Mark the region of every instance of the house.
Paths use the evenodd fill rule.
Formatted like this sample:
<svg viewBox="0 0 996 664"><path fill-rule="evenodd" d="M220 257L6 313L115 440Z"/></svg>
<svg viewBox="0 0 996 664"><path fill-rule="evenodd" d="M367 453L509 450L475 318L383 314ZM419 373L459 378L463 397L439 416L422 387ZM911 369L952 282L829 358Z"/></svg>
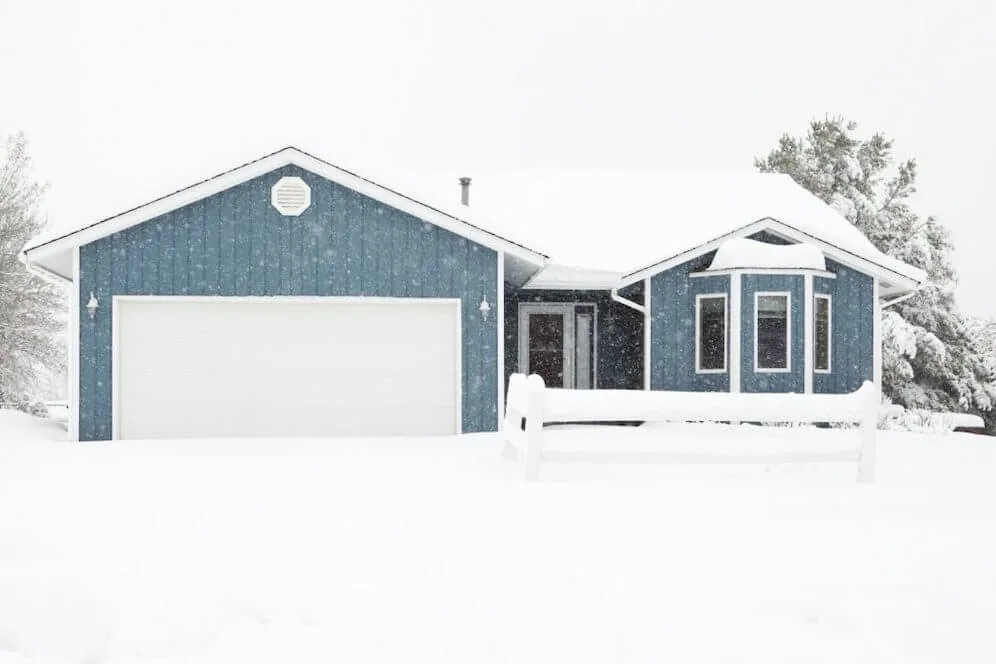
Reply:
<svg viewBox="0 0 996 664"><path fill-rule="evenodd" d="M510 176L447 182L445 195L413 180L409 189L348 171L289 147L108 219L26 246L22 258L31 270L71 285L70 437L82 440L159 437L379 435L491 431L498 426L507 376L514 371L540 373L551 387L844 393L867 379L881 380L881 308L916 291L924 272L885 256L838 213L782 175L640 175Z"/></svg>

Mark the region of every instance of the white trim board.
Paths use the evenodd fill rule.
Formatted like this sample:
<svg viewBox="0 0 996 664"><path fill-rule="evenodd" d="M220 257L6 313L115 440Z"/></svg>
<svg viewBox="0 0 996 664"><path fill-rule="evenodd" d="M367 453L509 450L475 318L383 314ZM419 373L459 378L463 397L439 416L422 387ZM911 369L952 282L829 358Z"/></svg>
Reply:
<svg viewBox="0 0 996 664"><path fill-rule="evenodd" d="M68 431L69 440L74 442L79 441L80 389L80 375L79 355L81 338L80 323L80 254L79 247L74 247L72 254L72 282L69 292L69 304L68 308L69 324L69 332L67 342L68 399L69 408Z"/></svg>
<svg viewBox="0 0 996 664"><path fill-rule="evenodd" d="M792 300L790 291L755 291L754 296L754 321L753 348L754 352L753 365L754 373L792 373ZM786 300L786 368L760 368L758 362L758 326L759 318L758 313L759 296L784 296Z"/></svg>
<svg viewBox="0 0 996 664"><path fill-rule="evenodd" d="M730 314L729 309L729 300L727 293L717 292L715 293L703 293L695 295L695 328L694 369L696 374L727 374L729 363L730 332L729 325ZM717 299L723 299L724 325L724 332L723 367L719 369L701 369L701 300L706 299Z"/></svg>
<svg viewBox="0 0 996 664"><path fill-rule="evenodd" d="M652 298L652 294L651 290L652 282L651 278L647 277L644 281L644 381L644 390L651 390L653 348L652 347L652 312L651 308Z"/></svg>
<svg viewBox="0 0 996 664"><path fill-rule="evenodd" d="M349 171L317 158L294 147L288 147L130 210L94 223L76 231L25 249L22 253L26 261L35 264L44 258L100 239L223 191L287 165L294 165L398 209L499 252L505 252L537 265L543 265L548 260L546 256L530 249Z"/></svg>
<svg viewBox="0 0 996 664"><path fill-rule="evenodd" d="M120 303L132 301L176 303L191 302L214 302L224 304L239 304L254 303L278 306L308 304L342 305L346 304L405 305L428 305L452 307L456 341L455 374L455 411L454 433L463 433L462 412L463 386L463 355L462 301L458 298L365 297L279 296L215 296L115 295L111 299L112 332L111 351L112 398L111 409L111 435L114 440L120 439L119 389L120 383L119 339L120 331Z"/></svg>

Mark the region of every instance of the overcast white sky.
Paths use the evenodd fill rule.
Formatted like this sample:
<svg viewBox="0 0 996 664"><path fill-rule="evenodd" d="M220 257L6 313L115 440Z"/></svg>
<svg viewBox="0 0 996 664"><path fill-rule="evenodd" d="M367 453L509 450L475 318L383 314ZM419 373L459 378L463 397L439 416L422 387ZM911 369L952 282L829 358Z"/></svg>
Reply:
<svg viewBox="0 0 996 664"><path fill-rule="evenodd" d="M810 118L832 112L857 120L866 131L883 130L894 138L899 156L916 156L921 166L919 210L939 216L954 233L961 283L960 300L965 313L995 317L992 190L996 177L996 4L989 0L894 0L671 2L664 0L477 2L472 0L216 2L209 0L98 2L0 0L0 133L23 129L32 141L40 176L52 183L50 208L54 227L78 226L291 143L347 168L387 170L638 170L750 170L753 156L767 152L783 132L803 133Z"/></svg>

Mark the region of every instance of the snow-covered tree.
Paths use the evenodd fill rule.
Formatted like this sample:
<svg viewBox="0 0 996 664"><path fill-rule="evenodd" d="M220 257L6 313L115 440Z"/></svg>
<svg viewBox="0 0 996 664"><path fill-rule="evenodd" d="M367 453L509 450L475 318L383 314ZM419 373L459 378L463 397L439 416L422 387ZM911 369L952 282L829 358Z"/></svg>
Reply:
<svg viewBox="0 0 996 664"><path fill-rule="evenodd" d="M883 321L883 391L891 400L904 406L937 410L965 410L990 411L996 403L996 380L978 345L978 335L972 333L955 304L956 273L952 260L953 247L946 228L934 217L922 217L911 208L910 197L916 192L916 160L903 161L893 169L893 142L880 132L863 139L857 135L857 125L837 116L813 121L804 139L785 135L765 159L755 158L755 166L763 172L784 172L853 222L884 253L926 270L929 280L913 297L887 309Z"/></svg>
<svg viewBox="0 0 996 664"><path fill-rule="evenodd" d="M0 158L0 405L26 406L40 397L39 390L64 363L64 353L56 339L62 325L61 314L65 304L62 294L57 287L30 273L18 259L19 251L44 225L38 208L45 188L32 179L31 162L25 137L19 134L8 138Z"/></svg>

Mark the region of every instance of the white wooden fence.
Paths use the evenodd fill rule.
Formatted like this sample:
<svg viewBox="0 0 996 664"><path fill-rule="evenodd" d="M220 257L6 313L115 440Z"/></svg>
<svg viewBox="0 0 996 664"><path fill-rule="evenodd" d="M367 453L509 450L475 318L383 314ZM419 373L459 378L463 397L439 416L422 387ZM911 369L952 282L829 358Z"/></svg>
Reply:
<svg viewBox="0 0 996 664"><path fill-rule="evenodd" d="M537 480L541 463L557 461L592 461L662 463L688 461L724 463L762 463L801 461L857 461L859 482L874 481L879 393L873 383L867 382L857 391L844 395L649 391L627 390L585 390L547 389L538 375L513 374L509 382L503 431L504 441L517 451L526 480ZM622 422L626 421L661 422L726 422L731 421L813 423L860 423L860 428L853 447L837 453L811 449L801 439L797 450L772 455L744 453L719 455L711 454L693 455L661 451L638 453L621 453L606 446L596 452L553 452L544 449L544 423Z"/></svg>

